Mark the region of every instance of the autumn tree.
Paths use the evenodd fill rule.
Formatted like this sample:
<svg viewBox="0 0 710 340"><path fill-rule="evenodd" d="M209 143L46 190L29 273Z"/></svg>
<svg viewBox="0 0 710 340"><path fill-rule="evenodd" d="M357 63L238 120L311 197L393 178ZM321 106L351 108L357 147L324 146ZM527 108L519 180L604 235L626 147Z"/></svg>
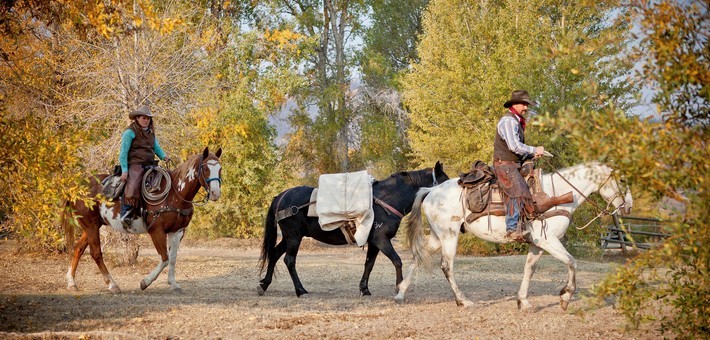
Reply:
<svg viewBox="0 0 710 340"><path fill-rule="evenodd" d="M349 104L353 97L350 88L355 60L351 45L353 39L361 30L361 16L366 8L362 0L314 0L304 1L276 0L271 3L276 14L271 21L261 23L280 30L289 29L303 36L310 45L310 54L306 55L299 67L302 75L307 81L306 85L292 92L291 97L295 106L291 108L289 143L284 157L302 166L297 172L310 179L322 173L350 171L361 168L354 151L358 136L354 131L355 114Z"/></svg>
<svg viewBox="0 0 710 340"><path fill-rule="evenodd" d="M251 16L253 8L242 3L231 5L227 2L212 1L196 4L190 1L130 1L107 3L54 1L48 2L16 1L3 10L3 38L0 46L3 52L1 100L2 107L3 157L2 170L13 175L0 185L4 194L0 209L8 218L3 227L15 231L28 247L52 250L61 249L62 235L56 228L62 201L82 198L82 179L93 173L104 172L116 162L120 136L128 123L127 114L141 103L149 103L154 113L162 146L178 161L208 145L214 150L221 146L225 148L224 167L244 169L242 173L225 171L228 176L246 181L226 190L227 203L242 190L249 192L265 186L274 157L271 148L273 134L266 124L265 111L271 110L269 94L278 93L278 88L261 85L274 80L251 70L261 68L258 59L243 78L241 68L228 68L237 56L231 52L238 36L241 16ZM226 230L238 228L231 216L222 219L219 228L230 235ZM253 207L244 219L252 223L263 216L260 207ZM204 225L212 225L221 214L212 214L202 220ZM268 191L255 190L262 197L268 197ZM253 104L254 97L262 104Z"/></svg>
<svg viewBox="0 0 710 340"><path fill-rule="evenodd" d="M64 44L64 34L70 31L72 35L82 37L81 43L104 37L125 27L120 15L127 10L127 1L116 1L111 6L90 1L46 1L18 0L0 4L0 129L3 137L0 141L0 170L6 175L0 186L0 214L4 228L12 231L19 236L20 245L30 249L54 250L63 248L62 234L55 229L63 200L80 198L84 193L82 180L87 173L83 158L76 151L94 139L74 109L82 105L76 94L90 90L63 71L78 63L78 58L73 52L82 48L81 44Z"/></svg>
<svg viewBox="0 0 710 340"><path fill-rule="evenodd" d="M632 67L626 60L617 56L628 41L626 34L628 27L623 21L613 21L613 13L618 9L605 1L594 7L563 1L467 1L437 0L430 3L424 15L424 31L418 48L420 60L402 80L406 107L411 113L411 126L408 133L414 157L418 163L429 163L440 159L457 171L465 171L476 158L490 162L496 121L504 111L502 105L515 89L527 89L539 104L534 111L555 113L562 107L571 105L580 109L591 104L583 90L584 80L593 77L599 80L600 91L606 98L605 104L629 105L622 100L628 88L628 83L614 81ZM531 144L544 145L558 156L554 161L566 166L577 158L574 151L563 137L553 140L533 127L528 139Z"/></svg>
<svg viewBox="0 0 710 340"><path fill-rule="evenodd" d="M269 119L285 105L288 93L304 85L304 79L294 71L298 57L308 45L306 37L291 30L257 29L247 32L239 32L239 25L222 25L222 30L231 37L229 44L225 44L218 60L219 77L216 81L226 86L203 100L212 104L194 113L194 118L197 123L198 139L206 144L223 146L223 190L220 200L204 207L204 214L196 218L194 227L198 234L210 237L258 237L271 199L288 184L293 175L289 166L279 166L279 154L275 142L276 132Z"/></svg>
<svg viewBox="0 0 710 340"><path fill-rule="evenodd" d="M418 36L422 33L421 16L429 0L409 1L372 0L368 2L370 9L370 24L364 32L364 45L359 58L359 68L363 82L358 88L354 108L361 118L359 133L361 137L360 152L363 161L371 172L382 177L394 172L413 167L408 156L411 152L406 134L409 126L409 116L402 103L399 80L410 64L418 61L417 48Z"/></svg>

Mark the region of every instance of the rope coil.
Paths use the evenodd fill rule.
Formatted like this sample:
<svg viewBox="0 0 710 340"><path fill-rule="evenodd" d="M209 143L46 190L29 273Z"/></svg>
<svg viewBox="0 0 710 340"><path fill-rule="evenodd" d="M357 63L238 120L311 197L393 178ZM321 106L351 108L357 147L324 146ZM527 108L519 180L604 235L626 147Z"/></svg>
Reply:
<svg viewBox="0 0 710 340"><path fill-rule="evenodd" d="M145 200L148 204L155 205L161 204L166 199L171 187L171 183L170 176L167 170L158 166L147 169L143 177L141 189L142 194ZM156 187L160 187L163 178L166 180L165 188L157 193L149 189L146 184L149 180L156 183ZM156 179L154 179L154 176L161 176Z"/></svg>

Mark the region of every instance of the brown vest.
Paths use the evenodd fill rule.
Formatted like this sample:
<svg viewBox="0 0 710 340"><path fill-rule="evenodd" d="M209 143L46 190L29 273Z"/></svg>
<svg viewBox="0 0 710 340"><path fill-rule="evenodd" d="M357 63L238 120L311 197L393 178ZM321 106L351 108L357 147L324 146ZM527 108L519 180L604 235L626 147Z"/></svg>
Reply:
<svg viewBox="0 0 710 340"><path fill-rule="evenodd" d="M154 161L155 155L154 149L155 141L155 134L151 127L146 131L141 128L134 122L127 128L132 130L135 135L128 153L128 164L150 165Z"/></svg>
<svg viewBox="0 0 710 340"><path fill-rule="evenodd" d="M494 160L515 161L521 163L525 160L525 156L516 154L509 149L505 140L503 140L499 133L496 127L496 133L494 139L494 153L493 151ZM518 131L518 136L521 142L525 143L524 136L522 125L518 122L519 126ZM508 112L507 115L512 117L518 119Z"/></svg>

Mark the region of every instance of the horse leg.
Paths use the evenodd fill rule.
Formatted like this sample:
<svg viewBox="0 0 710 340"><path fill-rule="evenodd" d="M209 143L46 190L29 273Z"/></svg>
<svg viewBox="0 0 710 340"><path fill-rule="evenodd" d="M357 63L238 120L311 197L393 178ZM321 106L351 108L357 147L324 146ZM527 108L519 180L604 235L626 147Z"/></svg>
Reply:
<svg viewBox="0 0 710 340"><path fill-rule="evenodd" d="M87 235L86 231L84 231L76 244L73 248L73 254L70 265L69 269L66 275L68 289L78 290L75 281L75 276L78 265L80 259L83 255L88 244Z"/></svg>
<svg viewBox="0 0 710 340"><path fill-rule="evenodd" d="M375 262L380 250L377 246L370 242L368 245L368 247L364 269L363 275L361 279L359 287L362 296L370 296L371 294L368 287L369 277L374 266Z"/></svg>
<svg viewBox="0 0 710 340"><path fill-rule="evenodd" d="M396 278L395 293L397 293L399 284L403 281L402 268L402 263L401 259L395 250L391 243L390 239L385 239L380 243L384 243L380 247L380 249L385 256L391 261L395 268L396 274Z"/></svg>
<svg viewBox="0 0 710 340"><path fill-rule="evenodd" d="M286 254L284 258L284 262L287 267L292 280L294 284L295 290L298 297L304 294L308 294L308 293L303 286L297 274L296 267L296 258L300 245L302 239L300 236L299 238L291 239L287 241Z"/></svg>
<svg viewBox="0 0 710 340"><path fill-rule="evenodd" d="M90 250L91 256L99 268L99 269L102 274L105 283L108 284L108 289L113 293L120 293L120 289L113 279L104 263L103 258L100 241L99 227L84 226L86 237Z"/></svg>
<svg viewBox="0 0 710 340"><path fill-rule="evenodd" d="M268 288L272 281L273 276L275 269L276 264L280 258L286 251L286 241L282 239L278 244L278 245L271 250L271 254L269 254L269 261L267 267L267 271L265 276L260 282L257 288L257 291L260 296L263 295Z"/></svg>
<svg viewBox="0 0 710 340"><path fill-rule="evenodd" d="M413 274L418 267L416 259L413 259L407 270L407 271L402 280L397 287L397 292L394 301L401 304L404 300L404 295L406 291L411 283L412 278ZM438 251L441 247L441 243L439 239L434 234L430 234L427 238L428 242L428 248L431 252Z"/></svg>
<svg viewBox="0 0 710 340"><path fill-rule="evenodd" d="M161 260L153 271L148 275L141 280L140 285L141 290L145 290L148 286L154 282L165 267L168 266L169 260L168 254L167 252L166 235L163 229L158 227L159 228L152 228L149 232L153 243L157 251L161 258Z"/></svg>
<svg viewBox="0 0 710 340"><path fill-rule="evenodd" d="M184 235L185 229L180 229L179 231L172 233L168 233L168 242L169 246L168 250L169 254L168 278L168 282L173 292L179 293L183 292L181 288L177 283L175 279L175 268L177 256L178 249L182 239Z"/></svg>
<svg viewBox="0 0 710 340"><path fill-rule="evenodd" d="M525 265L523 278L518 294L518 302L517 300L518 309L526 310L532 308L532 306L527 299L528 294L529 290L529 285L532 277L537 267L537 264L543 253L543 250L534 244L530 244Z"/></svg>
<svg viewBox="0 0 710 340"><path fill-rule="evenodd" d="M576 267L577 269L576 261L569 252L565 249L560 240L552 236L548 236L548 239L543 242L540 242L536 245L546 251L554 257L567 265L568 269L568 280L566 285L560 292L560 305L563 310L566 310L570 301L576 290Z"/></svg>
<svg viewBox="0 0 710 340"><path fill-rule="evenodd" d="M455 295L456 302L458 306L468 307L473 306L473 302L468 299L458 286L454 277L454 257L455 257L458 239L458 233L457 235L442 241L442 249L441 268L450 284L451 287Z"/></svg>

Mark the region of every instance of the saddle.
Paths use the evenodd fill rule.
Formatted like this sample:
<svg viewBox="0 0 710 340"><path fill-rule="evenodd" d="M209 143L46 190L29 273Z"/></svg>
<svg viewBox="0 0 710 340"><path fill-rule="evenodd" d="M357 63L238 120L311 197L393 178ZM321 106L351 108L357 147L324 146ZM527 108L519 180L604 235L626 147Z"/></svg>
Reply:
<svg viewBox="0 0 710 340"><path fill-rule="evenodd" d="M125 184L125 182L121 180L122 171L120 165L116 165L113 170L112 173L101 182L102 186L102 194L109 200L114 200L122 195Z"/></svg>
<svg viewBox="0 0 710 340"><path fill-rule="evenodd" d="M497 179L492 167L477 159L468 173L460 174L459 185L464 188L461 199L464 206L470 213L466 217L466 222L471 223L483 216L489 215L498 216L505 216L505 209ZM535 169L532 161L526 161L521 168L521 173L531 192L535 210L532 218L541 220L555 216L565 216L571 219L569 212L565 210L550 210L553 206L573 202L572 191L560 196L551 197L543 191L540 180L541 176L541 169Z"/></svg>
<svg viewBox="0 0 710 340"><path fill-rule="evenodd" d="M147 168L145 173L141 182L142 187L141 190L143 199L139 203L142 209L144 208L144 201L153 202L161 201L168 195L170 188L169 184L170 178L169 173L163 168L157 165L152 165ZM110 175L101 181L102 187L102 194L109 200L113 201L121 198L125 186L125 182L121 180L122 171L120 165L115 165ZM167 181L168 185L161 189L163 181ZM141 210L141 215L145 215L145 208Z"/></svg>

